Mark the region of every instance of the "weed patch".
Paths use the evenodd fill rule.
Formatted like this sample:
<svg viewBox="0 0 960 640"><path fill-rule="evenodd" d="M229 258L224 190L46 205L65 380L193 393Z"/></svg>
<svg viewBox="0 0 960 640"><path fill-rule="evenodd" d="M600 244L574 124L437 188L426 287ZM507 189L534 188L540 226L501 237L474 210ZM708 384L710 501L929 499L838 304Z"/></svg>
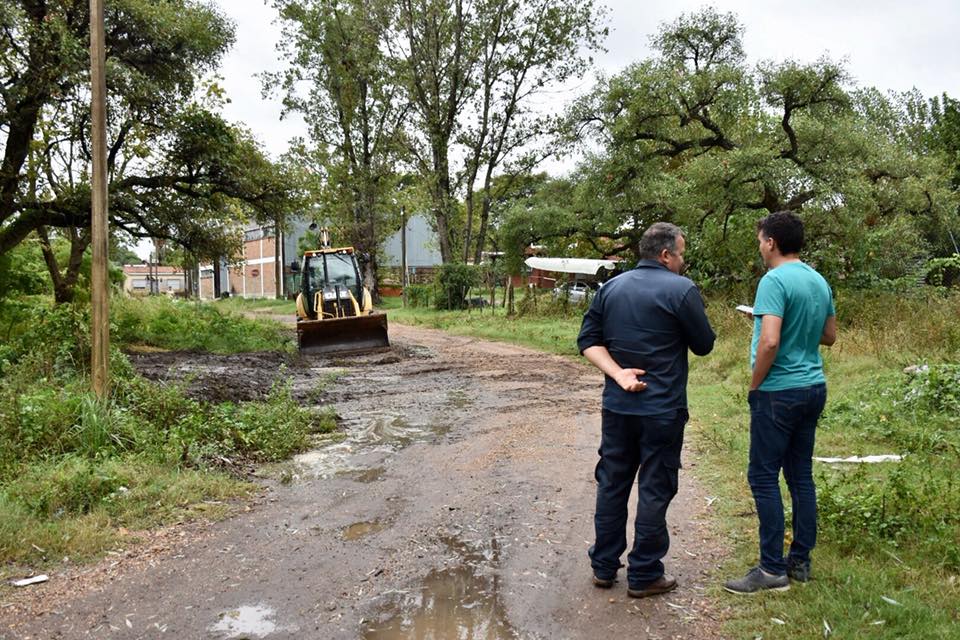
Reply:
<svg viewBox="0 0 960 640"><path fill-rule="evenodd" d="M121 345L147 345L171 350L202 351L214 353L226 353L268 351L292 351L294 346L290 333L278 323L265 320L253 320L222 306L170 299L163 297L154 297L144 300L122 298L114 299L111 314L114 335Z"/></svg>
<svg viewBox="0 0 960 640"><path fill-rule="evenodd" d="M137 375L116 345L111 353L110 397L103 401L91 395L87 370L89 354L87 314L70 306L35 309L32 336L24 333L5 346L0 377L0 512L0 564L40 563L65 556L81 559L95 556L116 543L118 528L138 529L226 511L224 502L247 493L252 486L244 479L253 464L282 460L310 445L312 436L336 428L332 412L301 406L292 396L289 384L277 383L263 402L210 404L190 399L178 384L155 384ZM126 329L119 343L135 335L168 348L278 348L289 344L276 327L164 299L115 304L114 319ZM211 501L221 506L204 509Z"/></svg>

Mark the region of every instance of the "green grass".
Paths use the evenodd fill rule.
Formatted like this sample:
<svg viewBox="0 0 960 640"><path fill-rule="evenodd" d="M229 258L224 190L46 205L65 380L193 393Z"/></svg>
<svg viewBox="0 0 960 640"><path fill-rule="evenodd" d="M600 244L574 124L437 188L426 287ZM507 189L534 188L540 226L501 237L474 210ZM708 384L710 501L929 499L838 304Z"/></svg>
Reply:
<svg viewBox="0 0 960 640"><path fill-rule="evenodd" d="M715 535L729 543L729 558L716 573L713 595L725 611L724 634L734 638L823 638L827 623L832 637L881 638L953 638L960 620L960 410L960 380L949 377L950 368L934 368L934 375L912 379L901 371L908 364L956 362L960 353L960 296L944 296L936 292L908 298L873 292L839 292L838 303L841 325L837 346L824 352L830 398L819 428L816 456L844 456L877 453L907 453L905 462L847 469L815 464L820 506L820 537L814 555L814 580L782 593L746 598L727 594L719 588L724 579L740 575L757 562L757 520L745 474L749 441L749 414L746 403L750 323L732 311L732 302L712 299L708 310L719 337L714 352L705 358L692 358L689 392L692 419L688 432L699 481L714 500ZM387 307L391 322L422 325L575 357L580 318L572 308L557 318L535 314L506 319L501 311L440 312L421 308L400 309L395 302Z"/></svg>
<svg viewBox="0 0 960 640"><path fill-rule="evenodd" d="M238 313L249 312L258 312L283 315L295 315L296 311L296 305L294 300L279 300L268 298L250 299L246 299L238 297L232 297L223 300L219 300L212 303L216 308L223 310L227 310Z"/></svg>
<svg viewBox="0 0 960 640"><path fill-rule="evenodd" d="M0 578L42 568L67 557L78 562L94 558L126 540L123 530L140 530L201 517L221 517L254 488L245 478L251 466L281 461L311 446L315 435L332 431L337 424L331 410L300 406L287 384L277 383L263 402L210 404L190 399L178 384L155 384L137 375L125 355L115 348L111 352L110 397L103 402L89 392L89 320L83 311L64 305L55 308L37 307L31 333L24 333L0 352L0 514ZM212 310L199 317L193 307L159 299L139 302L141 309L114 308L131 330L137 328L135 318L145 323L135 335L150 335L164 325L168 331L194 330L212 335L217 322L234 323L239 318ZM221 332L237 341L229 344L269 347L276 326L243 319L241 335L226 327Z"/></svg>
<svg viewBox="0 0 960 640"><path fill-rule="evenodd" d="M558 317L543 315L529 315L508 317L502 308L473 309L469 311L437 311L431 308L402 307L399 298L387 298L381 306L387 313L390 322L440 329L459 335L467 335L525 346L554 354L574 356L578 353L575 342L581 319L576 307L571 307L569 313Z"/></svg>
<svg viewBox="0 0 960 640"><path fill-rule="evenodd" d="M114 337L121 345L138 346L144 345L172 350L201 351L215 353L226 353L268 351L293 351L294 345L290 332L279 323L264 319L251 319L224 302L198 304L194 301L174 300L159 296L145 299L115 298L112 303L111 316Z"/></svg>

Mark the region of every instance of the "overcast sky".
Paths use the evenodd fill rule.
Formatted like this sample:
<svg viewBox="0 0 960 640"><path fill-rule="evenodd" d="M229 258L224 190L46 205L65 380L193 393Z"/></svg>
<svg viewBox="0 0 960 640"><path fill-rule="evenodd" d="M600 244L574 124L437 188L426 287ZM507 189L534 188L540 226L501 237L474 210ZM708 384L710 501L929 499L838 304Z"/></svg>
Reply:
<svg viewBox="0 0 960 640"><path fill-rule="evenodd" d="M929 97L944 92L960 98L960 2L953 0L725 0L712 3L718 10L735 12L745 27L745 49L751 63L766 59L812 61L827 52L833 59L844 59L857 84L904 91L916 87ZM230 102L225 111L229 119L246 123L274 157L286 151L288 139L305 132L300 118L279 121L280 104L261 98L260 83L253 74L281 68L274 48L279 36L274 10L261 0L217 0L223 10L237 25L237 42L225 60L221 70ZM606 43L607 52L597 56L597 67L610 74L650 54L648 40L662 22L674 20L680 13L692 11L706 5L700 0L607 0L610 35ZM593 81L587 77L567 95L556 95L557 102L566 103L578 91L586 91Z"/></svg>

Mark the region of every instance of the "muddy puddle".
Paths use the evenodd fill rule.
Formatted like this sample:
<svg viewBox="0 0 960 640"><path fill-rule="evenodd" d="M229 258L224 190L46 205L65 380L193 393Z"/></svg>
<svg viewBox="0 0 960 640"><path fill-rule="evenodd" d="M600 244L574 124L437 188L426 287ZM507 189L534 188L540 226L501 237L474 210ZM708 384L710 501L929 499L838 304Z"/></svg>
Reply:
<svg viewBox="0 0 960 640"><path fill-rule="evenodd" d="M344 436L340 441L294 457L294 462L302 467L306 473L318 478L347 477L363 482L372 482L380 478L385 472L384 463L393 453L412 444L437 442L450 431L449 425L441 422L419 422L404 414L376 412L358 412L354 417L342 417L340 428Z"/></svg>
<svg viewBox="0 0 960 640"><path fill-rule="evenodd" d="M375 621L367 623L362 632L364 640L439 640L456 639L511 640L519 637L508 621L501 593L501 579L496 573L500 547L495 539L484 544L469 543L456 539L448 539L443 542L454 556L444 569L436 569L427 575L417 589L395 594L383 605Z"/></svg>
<svg viewBox="0 0 960 640"><path fill-rule="evenodd" d="M275 611L271 608L261 605L254 606L243 606L222 614L220 620L208 629L217 636L228 639L264 638L279 631L295 631L296 629L281 628L275 621Z"/></svg>
<svg viewBox="0 0 960 640"><path fill-rule="evenodd" d="M354 523L344 528L341 534L342 539L346 541L353 541L381 531L387 528L388 524L381 521L367 521Z"/></svg>
<svg viewBox="0 0 960 640"><path fill-rule="evenodd" d="M175 382L182 385L186 394L195 399L211 403L256 401L266 398L277 381L291 384L294 397L307 404L313 404L345 369L365 369L373 375L383 367L432 358L432 352L428 349L412 345L397 344L384 351L343 358L316 356L301 356L295 353L264 352L229 354L225 355L176 351L137 352L129 354L130 360L138 372L149 380L161 382Z"/></svg>

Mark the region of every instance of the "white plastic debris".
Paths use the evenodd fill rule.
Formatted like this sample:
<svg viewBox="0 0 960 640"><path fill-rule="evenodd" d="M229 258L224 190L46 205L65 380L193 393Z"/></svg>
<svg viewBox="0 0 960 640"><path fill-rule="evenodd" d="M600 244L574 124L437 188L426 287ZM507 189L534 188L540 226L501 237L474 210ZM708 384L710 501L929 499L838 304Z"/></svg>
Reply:
<svg viewBox="0 0 960 640"><path fill-rule="evenodd" d="M903 606L901 603L891 598L881 595L881 599L887 603L896 606Z"/></svg>
<svg viewBox="0 0 960 640"><path fill-rule="evenodd" d="M844 458L834 457L814 457L813 459L820 462L832 464L837 463L869 463L892 462L898 462L902 460L904 456L897 454L883 454L879 455L857 456L852 456Z"/></svg>
<svg viewBox="0 0 960 640"><path fill-rule="evenodd" d="M45 574L41 574L39 575L19 580L13 581L12 584L15 587L24 587L36 584L45 582L49 580L49 576Z"/></svg>

